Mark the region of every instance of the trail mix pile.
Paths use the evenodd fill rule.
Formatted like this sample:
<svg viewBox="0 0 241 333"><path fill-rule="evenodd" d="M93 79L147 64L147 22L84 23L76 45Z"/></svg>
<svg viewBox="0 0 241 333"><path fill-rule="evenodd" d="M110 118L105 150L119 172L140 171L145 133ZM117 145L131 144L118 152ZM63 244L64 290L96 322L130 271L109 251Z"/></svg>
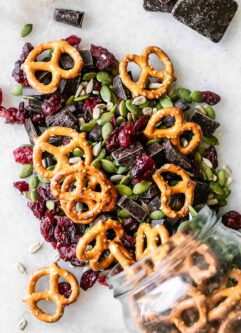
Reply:
<svg viewBox="0 0 241 333"><path fill-rule="evenodd" d="M141 223L148 223L152 228L162 224L171 236L175 232L181 223L187 220L206 204L216 211L227 205L227 200L230 194L231 170L227 167L219 167L216 146L220 143L214 133L219 126L213 106L220 102L220 98L217 94L207 91L192 91L182 87L175 89L171 87L159 98L147 99L144 95L133 98L130 90L124 85L119 73L119 65L114 55L103 47L92 45L89 51L81 49L79 37L73 35L64 40L78 51L83 59L83 67L80 74L71 79L63 78L55 92L48 94L41 94L30 86L26 74L21 67L34 47L29 43L25 44L19 59L15 64L12 75L19 85L12 93L24 97L18 108L0 106L0 116L6 119L7 123L24 125L31 144L25 144L15 149L13 153L15 161L22 165L19 175L20 180L14 183L14 187L27 198L29 208L40 222L40 231L45 240L57 250L61 259L79 267L90 265L90 268L83 273L80 285L85 290L93 286L98 279L101 284L106 284L105 274L114 264L114 260L98 269L91 262L83 253L76 256L76 248L79 241L89 236L90 232L101 223L116 221L121 225L120 240L122 245L134 258L137 232ZM94 170L106 179L112 191L111 199L116 194L116 203L112 209L103 209L87 223L81 223L70 218L60 196L53 195L51 177L44 177L36 169L33 156L34 146L47 130L61 128L72 129L74 134L85 133L86 144L91 148L91 161L85 168L87 176ZM153 130L169 131L176 126L178 121L174 113L181 117L183 126L194 123L201 134L194 150L187 154L185 153L193 139L193 135L189 127L179 135L179 143L170 137L148 138L146 130L161 109L163 113L161 121L154 124ZM84 151L79 147L74 147L66 156L68 163L74 170L75 166L82 165L86 158ZM72 138L67 135L51 135L46 142L60 151L65 147L70 147ZM55 170L58 160L55 155L43 150L41 161L43 168L50 172ZM223 216L223 222L230 227L237 229L241 228L241 215L237 212L229 212ZM165 204L163 189L176 187L185 175L188 185L179 192L170 192ZM91 198L92 202L80 201L73 208L78 216L87 212L95 198ZM62 54L59 62L62 69L69 70L74 66L73 59L67 54ZM36 70L35 75L41 83L47 86L52 79L50 72ZM162 86L162 79L148 81L146 89L159 90ZM107 239L115 241L115 233L118 228L114 222L114 230L107 230ZM53 51L45 53L41 61L48 63L53 55ZM190 194L190 202L186 198L186 191L192 182L194 192ZM162 169L161 183L155 181L153 175ZM110 251L107 247L102 254L103 261L110 258ZM67 192L75 191L76 183L70 182ZM68 292L68 285L61 285L62 292ZM97 180L94 186L96 192L101 192ZM87 246L94 246L93 238ZM88 178L87 189L92 180ZM170 108L175 112L169 114ZM0 97L2 105L2 91Z"/></svg>

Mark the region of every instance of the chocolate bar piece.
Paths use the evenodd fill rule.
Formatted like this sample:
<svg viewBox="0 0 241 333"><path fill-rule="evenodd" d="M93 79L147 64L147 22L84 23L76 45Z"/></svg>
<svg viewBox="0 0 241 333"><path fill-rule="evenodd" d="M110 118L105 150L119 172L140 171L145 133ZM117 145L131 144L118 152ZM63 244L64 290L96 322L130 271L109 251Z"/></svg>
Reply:
<svg viewBox="0 0 241 333"><path fill-rule="evenodd" d="M78 121L76 117L72 114L74 106L72 104L71 106L67 106L59 112L56 114L47 116L46 119L46 123L48 127L55 126L71 127Z"/></svg>
<svg viewBox="0 0 241 333"><path fill-rule="evenodd" d="M150 211L151 212L159 210L161 206L161 201L160 196L156 196L148 205L148 207Z"/></svg>
<svg viewBox="0 0 241 333"><path fill-rule="evenodd" d="M84 63L83 69L89 69L87 70L93 69L95 68L93 59L92 55L90 51L86 49L82 49L81 51L80 49L80 55L82 56Z"/></svg>
<svg viewBox="0 0 241 333"><path fill-rule="evenodd" d="M37 114L42 112L42 101L36 99L36 100L29 99L28 104L25 108L28 112L30 115L35 114Z"/></svg>
<svg viewBox="0 0 241 333"><path fill-rule="evenodd" d="M64 70L68 70L74 67L74 60L67 54L62 54L60 58L60 64L61 68L66 69Z"/></svg>
<svg viewBox="0 0 241 333"><path fill-rule="evenodd" d="M82 26L83 21L84 17L84 12L77 11L73 10L56 8L54 11L54 20L56 20L56 21L70 25L81 28Z"/></svg>
<svg viewBox="0 0 241 333"><path fill-rule="evenodd" d="M89 137L89 139L92 141L97 142L102 140L102 126L98 125L90 132Z"/></svg>
<svg viewBox="0 0 241 333"><path fill-rule="evenodd" d="M113 85L115 89L117 95L120 99L127 100L132 98L132 94L131 93L123 84L119 75L117 75L113 80Z"/></svg>
<svg viewBox="0 0 241 333"><path fill-rule="evenodd" d="M172 163L178 165L183 168L188 170L189 169L190 169L192 165L188 158L181 153L169 140L168 140L163 143L163 146L165 150L165 155L167 160Z"/></svg>
<svg viewBox="0 0 241 333"><path fill-rule="evenodd" d="M141 206L134 201L130 199L126 196L122 196L117 203L117 205L123 209L124 209L129 212L130 215L139 222L143 222L147 216L147 214L143 207Z"/></svg>
<svg viewBox="0 0 241 333"><path fill-rule="evenodd" d="M194 195L194 200L193 204L194 206L202 204L206 204L208 199L208 195L210 194L210 190L208 184L203 182L198 181L196 184Z"/></svg>
<svg viewBox="0 0 241 333"><path fill-rule="evenodd" d="M34 145L34 139L35 137L40 135L41 133L41 132L38 126L35 124L33 122L30 118L27 118L25 121L24 126L29 138L31 144Z"/></svg>
<svg viewBox="0 0 241 333"><path fill-rule="evenodd" d="M150 200L156 196L157 196L159 192L160 193L159 189L154 183L147 191L139 195L138 198L141 200Z"/></svg>
<svg viewBox="0 0 241 333"><path fill-rule="evenodd" d="M144 9L148 11L152 11L157 12L155 11L166 12L171 12L174 6L177 1L178 0L144 0Z"/></svg>
<svg viewBox="0 0 241 333"><path fill-rule="evenodd" d="M112 153L113 158L118 162L120 166L132 167L135 162L136 158L136 157L140 155L142 153L144 153L144 150L142 146L139 142L136 142L129 147L127 148L120 148L116 150Z"/></svg>
<svg viewBox="0 0 241 333"><path fill-rule="evenodd" d="M146 152L154 161L155 162L157 167L161 166L161 165L165 164L166 161L165 156L165 149L162 145L158 143L154 143L154 144L147 146L146 151Z"/></svg>
<svg viewBox="0 0 241 333"><path fill-rule="evenodd" d="M199 124L202 130L203 134L208 135L212 135L220 125L220 123L212 119L204 114L200 111L195 109L191 116L190 120L195 123Z"/></svg>
<svg viewBox="0 0 241 333"><path fill-rule="evenodd" d="M208 38L214 42L219 42L222 38L233 18L237 10L238 6L237 2L233 0L178 0L175 6L172 11L173 16L178 20L204 36Z"/></svg>
<svg viewBox="0 0 241 333"><path fill-rule="evenodd" d="M64 95L70 96L75 95L76 91L78 88L80 84L81 78L81 76L78 76L72 79L63 79L60 84L60 93Z"/></svg>

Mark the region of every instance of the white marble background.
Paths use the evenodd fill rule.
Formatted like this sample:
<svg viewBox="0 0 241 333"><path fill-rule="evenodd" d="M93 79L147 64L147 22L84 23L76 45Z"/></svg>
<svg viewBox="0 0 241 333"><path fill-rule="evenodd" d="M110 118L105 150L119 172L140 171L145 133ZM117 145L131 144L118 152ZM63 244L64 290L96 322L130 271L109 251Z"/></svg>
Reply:
<svg viewBox="0 0 241 333"><path fill-rule="evenodd" d="M148 45L155 44L166 50L174 64L179 84L194 89L211 89L222 95L223 101L217 108L217 114L222 126L219 132L220 142L220 165L227 162L232 167L235 180L232 197L228 208L240 209L241 199L241 177L240 173L241 157L241 109L240 105L241 85L241 14L239 10L222 42L217 45L190 30L166 14L145 12L142 7L142 0L33 0L0 0L0 85L4 92L4 105L17 105L19 100L10 96L9 92L14 83L11 74L12 67L18 56L24 40L18 36L23 23L34 23L33 32L27 39L35 45L40 42L65 37L71 34L79 34L83 39L83 46L87 46L91 43L101 44L113 51L118 58L128 52L139 52ZM31 316L21 301L26 287L27 276L19 274L15 267L16 263L23 262L30 272L41 266L50 264L53 260L54 250L46 244L41 252L32 256L28 252L29 246L41 240L38 222L27 207L25 201L12 187L12 182L18 178L19 166L13 162L12 150L28 140L22 127L5 125L1 119L0 130L0 271L0 333L17 333L16 325L23 316L30 322L25 332L37 333L44 332L51 333L76 332L89 333L125 333L120 306L107 288L96 286L91 290L86 292L82 291L78 302L66 309L65 315L60 322L47 326ZM86 14L82 30L54 22L52 18L54 7L59 7L83 10Z"/></svg>

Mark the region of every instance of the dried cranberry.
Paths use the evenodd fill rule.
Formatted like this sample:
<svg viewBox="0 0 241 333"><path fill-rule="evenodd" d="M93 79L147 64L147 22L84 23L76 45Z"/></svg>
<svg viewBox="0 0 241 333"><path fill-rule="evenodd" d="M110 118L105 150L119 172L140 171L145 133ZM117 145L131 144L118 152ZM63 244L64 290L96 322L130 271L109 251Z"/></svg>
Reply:
<svg viewBox="0 0 241 333"><path fill-rule="evenodd" d="M133 248L135 247L136 241L135 237L131 236L126 233L124 233L124 235L121 239L125 247L129 248Z"/></svg>
<svg viewBox="0 0 241 333"><path fill-rule="evenodd" d="M55 238L58 243L69 244L77 243L76 230L74 224L70 219L65 216L60 216L56 217L57 221L57 225L55 229L54 236Z"/></svg>
<svg viewBox="0 0 241 333"><path fill-rule="evenodd" d="M57 113L59 111L63 108L65 101L65 100L62 95L58 92L55 92L50 98L45 100L42 105L42 110L43 112L46 116Z"/></svg>
<svg viewBox="0 0 241 333"><path fill-rule="evenodd" d="M20 56L20 60L22 64L25 61L29 54L34 48L32 44L27 42L28 43L25 43L22 49L22 54Z"/></svg>
<svg viewBox="0 0 241 333"><path fill-rule="evenodd" d="M23 181L17 181L19 182L14 182L13 185L16 189L18 189L21 193L29 191L29 186L27 182Z"/></svg>
<svg viewBox="0 0 241 333"><path fill-rule="evenodd" d="M111 123L114 128L116 125L116 119L114 115L111 119Z"/></svg>
<svg viewBox="0 0 241 333"><path fill-rule="evenodd" d="M80 44L81 40L81 38L79 38L79 37L75 35L72 35L68 37L64 40L67 41L71 46L75 46Z"/></svg>
<svg viewBox="0 0 241 333"><path fill-rule="evenodd" d="M100 283L101 285L109 287L108 283L107 282L106 276L105 276L101 274L100 274L98 278L99 285Z"/></svg>
<svg viewBox="0 0 241 333"><path fill-rule="evenodd" d="M26 87L30 86L29 85L28 81L25 74L22 70L21 67L22 63L19 59L15 64L14 68L12 72L12 76L15 80L17 83L21 84Z"/></svg>
<svg viewBox="0 0 241 333"><path fill-rule="evenodd" d="M76 256L76 244L58 244L57 247L57 249L62 260L63 259L65 261L69 261L73 260Z"/></svg>
<svg viewBox="0 0 241 333"><path fill-rule="evenodd" d="M0 87L0 107L2 104L3 94L2 93L2 89Z"/></svg>
<svg viewBox="0 0 241 333"><path fill-rule="evenodd" d="M73 257L75 258L72 258L70 262L71 264L72 265L76 267L84 267L86 263L82 261L80 261L77 257Z"/></svg>
<svg viewBox="0 0 241 333"><path fill-rule="evenodd" d="M132 123L126 122L125 122L121 124L120 129L118 136L119 143L120 147L127 148L131 145L134 139L135 135L134 127Z"/></svg>
<svg viewBox="0 0 241 333"><path fill-rule="evenodd" d="M210 147L206 149L203 155L203 157L204 157L210 161L215 169L218 167L218 159L217 152L215 146L211 145Z"/></svg>
<svg viewBox="0 0 241 333"><path fill-rule="evenodd" d="M95 82L94 83L94 89L92 90L98 90L98 92L101 88L101 83L97 81Z"/></svg>
<svg viewBox="0 0 241 333"><path fill-rule="evenodd" d="M38 186L38 192L39 196L43 198L45 201L50 200L52 200L56 202L57 203L59 202L58 199L55 198L52 194L50 189L50 185L49 184L45 184L45 187L41 186Z"/></svg>
<svg viewBox="0 0 241 333"><path fill-rule="evenodd" d="M92 287L96 282L98 278L99 274L99 272L94 271L91 269L83 273L80 280L80 287L84 290L86 290Z"/></svg>
<svg viewBox="0 0 241 333"><path fill-rule="evenodd" d="M106 148L108 152L112 152L117 149L119 148L119 141L118 137L119 133L119 128L114 128L116 129L113 129L111 133L107 136L106 143Z"/></svg>
<svg viewBox="0 0 241 333"><path fill-rule="evenodd" d="M204 91L203 93L202 91L202 98L203 102L204 102L210 105L214 105L218 104L221 100L221 97L217 94L213 92L208 91Z"/></svg>
<svg viewBox="0 0 241 333"><path fill-rule="evenodd" d="M25 146L27 147L22 147L16 148L13 152L14 157L15 161L16 162L21 164L25 164L32 163L33 157L33 147L31 146Z"/></svg>
<svg viewBox="0 0 241 333"><path fill-rule="evenodd" d="M9 124L20 124L20 125L24 124L25 119L26 117L25 112L23 112L17 108L13 107L7 108L1 106L0 109L0 117L5 118L5 122Z"/></svg>
<svg viewBox="0 0 241 333"><path fill-rule="evenodd" d="M222 221L226 226L236 230L241 229L241 214L239 212L235 211L231 211L223 215L222 220Z"/></svg>
<svg viewBox="0 0 241 333"><path fill-rule="evenodd" d="M32 211L35 216L39 219L43 218L45 214L45 202L43 198L39 197L36 202L28 202L28 206Z"/></svg>
<svg viewBox="0 0 241 333"><path fill-rule="evenodd" d="M138 230L139 224L134 218L130 217L126 218L123 222L124 229L129 232L134 233Z"/></svg>
<svg viewBox="0 0 241 333"><path fill-rule="evenodd" d="M55 239L54 233L56 225L56 221L52 212L47 212L45 216L41 219L40 227L40 231L42 235L47 242L53 242L57 241Z"/></svg>
<svg viewBox="0 0 241 333"><path fill-rule="evenodd" d="M191 167L192 173L193 173L195 178L199 178L201 174L201 165L197 160L193 159L190 160L190 161L192 165L192 169Z"/></svg>
<svg viewBox="0 0 241 333"><path fill-rule="evenodd" d="M140 131L144 130L144 129L146 126L148 122L150 117L145 115L143 116L138 117L138 118L134 124L134 129L135 133L138 133Z"/></svg>
<svg viewBox="0 0 241 333"><path fill-rule="evenodd" d="M69 298L72 292L71 285L67 282L62 282L58 284L59 293L64 296L64 297Z"/></svg>
<svg viewBox="0 0 241 333"><path fill-rule="evenodd" d="M151 157L145 154L141 154L143 155L138 156L134 165L131 172L132 176L134 179L136 183L141 181L145 179L152 174L153 170L155 167L155 163Z"/></svg>
<svg viewBox="0 0 241 333"><path fill-rule="evenodd" d="M96 46L92 44L91 47L91 53L93 58L94 58L96 66L99 70L101 70L109 68L116 68L118 63L116 59L112 53L111 53L106 49L100 46Z"/></svg>
<svg viewBox="0 0 241 333"><path fill-rule="evenodd" d="M83 108L86 112L86 110L93 112L94 109L96 105L101 103L102 102L99 97L93 97L93 96L85 100L83 107Z"/></svg>

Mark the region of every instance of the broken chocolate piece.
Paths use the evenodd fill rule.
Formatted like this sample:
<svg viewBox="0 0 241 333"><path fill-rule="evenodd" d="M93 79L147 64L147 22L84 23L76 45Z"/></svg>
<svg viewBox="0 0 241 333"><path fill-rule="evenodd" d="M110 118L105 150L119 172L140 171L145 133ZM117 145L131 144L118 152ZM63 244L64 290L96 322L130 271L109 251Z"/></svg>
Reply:
<svg viewBox="0 0 241 333"><path fill-rule="evenodd" d="M89 139L92 141L97 142L102 140L102 126L98 125L90 132L89 137Z"/></svg>
<svg viewBox="0 0 241 333"><path fill-rule="evenodd" d="M173 8L177 1L178 0L144 0L144 9L148 11L154 11L167 12L171 12Z"/></svg>
<svg viewBox="0 0 241 333"><path fill-rule="evenodd" d="M25 121L24 126L29 138L31 144L34 145L34 138L39 135L41 134L41 132L38 126L35 124L33 122L30 118L27 118Z"/></svg>
<svg viewBox="0 0 241 333"><path fill-rule="evenodd" d="M132 94L131 93L123 84L119 75L117 75L113 80L113 85L115 89L117 95L120 99L127 100L132 98Z"/></svg>
<svg viewBox="0 0 241 333"><path fill-rule="evenodd" d="M154 143L154 144L147 146L146 151L146 152L154 161L157 167L159 167L166 163L165 154L165 149L162 145L158 143Z"/></svg>
<svg viewBox="0 0 241 333"><path fill-rule="evenodd" d="M82 56L84 63L83 69L87 69L88 70L93 69L95 68L93 59L92 55L90 51L86 49L82 49L81 51L80 49L80 55Z"/></svg>
<svg viewBox="0 0 241 333"><path fill-rule="evenodd" d="M215 131L220 125L220 123L212 119L204 114L200 111L195 109L191 116L190 120L195 123L199 124L202 130L203 134L208 135L212 135Z"/></svg>
<svg viewBox="0 0 241 333"><path fill-rule="evenodd" d="M139 142L136 142L129 147L127 148L120 148L116 150L112 153L113 158L118 162L120 166L132 167L135 162L136 158L136 157L145 152L142 146Z"/></svg>
<svg viewBox="0 0 241 333"><path fill-rule="evenodd" d="M36 100L29 99L28 104L25 108L31 116L34 114L38 114L42 112L42 101L36 99Z"/></svg>
<svg viewBox="0 0 241 333"><path fill-rule="evenodd" d="M62 54L60 58L60 64L61 68L66 69L64 70L68 70L74 67L74 60L67 54Z"/></svg>
<svg viewBox="0 0 241 333"><path fill-rule="evenodd" d="M139 195L138 198L141 200L150 200L156 196L157 196L159 192L160 193L159 189L154 183L147 191Z"/></svg>
<svg viewBox="0 0 241 333"><path fill-rule="evenodd" d="M65 137L61 136L53 136L49 138L48 143L53 145L57 147L63 145L63 138Z"/></svg>
<svg viewBox="0 0 241 333"><path fill-rule="evenodd" d="M23 90L23 96L42 96L42 94L36 90L30 87L24 87Z"/></svg>
<svg viewBox="0 0 241 333"><path fill-rule="evenodd" d="M147 214L143 207L141 206L134 201L130 199L126 196L122 196L117 203L117 205L123 209L124 209L129 212L130 215L139 222L143 222L147 216Z"/></svg>
<svg viewBox="0 0 241 333"><path fill-rule="evenodd" d="M228 27L234 16L237 10L238 6L237 2L233 0L178 0L175 6L172 11L173 16L178 20L204 36L217 43L221 40Z"/></svg>
<svg viewBox="0 0 241 333"><path fill-rule="evenodd" d="M61 80L60 87L60 93L64 95L70 96L75 95L76 91L78 88L81 80L81 76L78 76L72 79L70 79L64 80L66 79Z"/></svg>
<svg viewBox="0 0 241 333"><path fill-rule="evenodd" d="M59 22L71 25L77 27L81 28L82 26L84 16L84 12L77 11L73 10L56 8L54 11L54 20L58 21Z"/></svg>
<svg viewBox="0 0 241 333"><path fill-rule="evenodd" d="M190 160L185 156L168 140L163 143L164 150L165 148L165 155L168 162L178 165L186 170L191 169L191 165L192 167Z"/></svg>
<svg viewBox="0 0 241 333"><path fill-rule="evenodd" d="M78 121L76 117L72 114L74 105L70 105L72 106L67 106L59 112L56 114L47 116L46 119L46 123L48 127L55 126L71 127Z"/></svg>
<svg viewBox="0 0 241 333"><path fill-rule="evenodd" d="M150 211L151 212L159 210L161 206L161 201L160 196L156 196L148 205L148 207Z"/></svg>
<svg viewBox="0 0 241 333"><path fill-rule="evenodd" d="M206 204L206 203L208 199L208 195L210 194L210 190L208 184L203 182L198 181L196 184L194 195L194 200L193 204L194 206L202 204Z"/></svg>

